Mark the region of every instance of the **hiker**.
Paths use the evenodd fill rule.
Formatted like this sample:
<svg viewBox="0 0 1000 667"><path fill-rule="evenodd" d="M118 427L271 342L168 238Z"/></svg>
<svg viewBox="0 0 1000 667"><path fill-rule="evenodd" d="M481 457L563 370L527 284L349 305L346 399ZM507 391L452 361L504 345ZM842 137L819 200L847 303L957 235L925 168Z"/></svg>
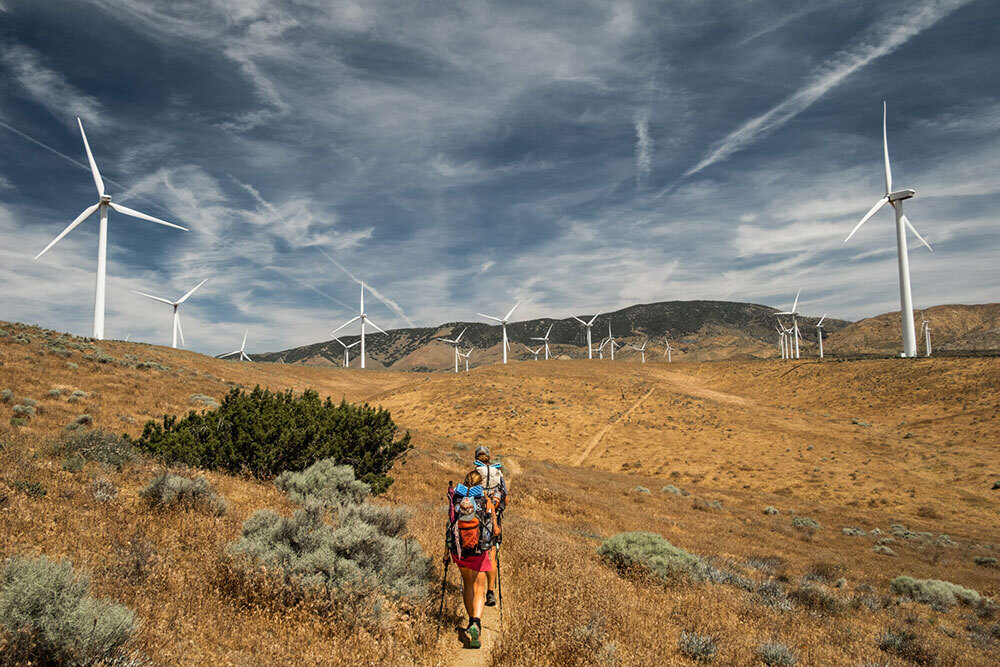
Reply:
<svg viewBox="0 0 1000 667"><path fill-rule="evenodd" d="M491 500L496 512L497 525L502 525L502 517L506 506L507 488L500 463L490 464L491 457L489 447L482 445L475 449L475 468L482 478L482 485L486 494ZM497 575L497 568L487 572L487 589L485 601L486 606L496 606L496 598L494 593ZM496 549L501 541L499 534L495 536L494 545L490 551L491 562L497 563Z"/></svg>
<svg viewBox="0 0 1000 667"><path fill-rule="evenodd" d="M484 493L481 474L474 470L467 474L463 484L449 490L450 520L446 537L447 554L445 560L450 556L458 566L463 580L463 598L469 619L469 623L465 631L470 648L480 648L481 617L485 602L486 576L494 568L490 556L495 536L500 535L492 500Z"/></svg>

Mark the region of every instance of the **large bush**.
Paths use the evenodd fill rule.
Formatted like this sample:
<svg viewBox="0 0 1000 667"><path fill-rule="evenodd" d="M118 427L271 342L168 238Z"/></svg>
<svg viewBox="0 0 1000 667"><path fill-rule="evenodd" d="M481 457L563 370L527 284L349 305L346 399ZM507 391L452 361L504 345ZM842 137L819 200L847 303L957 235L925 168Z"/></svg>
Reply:
<svg viewBox="0 0 1000 667"><path fill-rule="evenodd" d="M176 508L201 511L214 516L223 516L227 510L227 505L224 499L217 495L205 477L190 478L167 472L163 472L152 479L148 485L138 493L151 509L166 510Z"/></svg>
<svg viewBox="0 0 1000 667"><path fill-rule="evenodd" d="M947 581L914 579L908 576L898 576L889 583L892 592L941 609L949 608L960 602L969 605L977 605L982 598L978 592Z"/></svg>
<svg viewBox="0 0 1000 667"><path fill-rule="evenodd" d="M340 465L332 459L324 459L299 472L286 471L275 479L275 485L287 494L290 500L297 503L304 503L307 498L312 498L331 506L338 506L360 502L371 493L369 485L355 479L354 470L348 465Z"/></svg>
<svg viewBox="0 0 1000 667"><path fill-rule="evenodd" d="M38 559L18 557L11 558L3 565L0 580L0 664L85 665L110 663L123 657L124 647L137 628L134 613L123 605L89 597L89 579L84 575L75 576L69 561L53 561L41 555Z"/></svg>
<svg viewBox="0 0 1000 667"><path fill-rule="evenodd" d="M701 558L673 545L661 536L655 533L638 531L618 534L605 540L598 549L598 554L615 566L624 570L639 568L648 572L663 581L667 581L682 578L701 578L706 568Z"/></svg>
<svg viewBox="0 0 1000 667"><path fill-rule="evenodd" d="M380 408L321 400L315 391L307 390L298 398L290 391L273 393L258 386L250 393L234 388L217 409L197 413L192 411L185 417L165 416L162 425L152 421L146 423L142 436L134 443L141 449L171 462L180 462L196 467L239 472L245 471L261 478L268 478L288 470L299 471L322 459L331 458L337 463L350 465L359 479L369 485L374 493L384 492L393 481L387 474L395 459L411 448L409 432L396 441L397 428L388 412Z"/></svg>
<svg viewBox="0 0 1000 667"><path fill-rule="evenodd" d="M53 447L54 453L63 454L68 457L78 457L88 461L95 461L120 470L125 465L136 459L136 453L132 445L127 439L112 432L99 429L89 430L81 429L72 431Z"/></svg>

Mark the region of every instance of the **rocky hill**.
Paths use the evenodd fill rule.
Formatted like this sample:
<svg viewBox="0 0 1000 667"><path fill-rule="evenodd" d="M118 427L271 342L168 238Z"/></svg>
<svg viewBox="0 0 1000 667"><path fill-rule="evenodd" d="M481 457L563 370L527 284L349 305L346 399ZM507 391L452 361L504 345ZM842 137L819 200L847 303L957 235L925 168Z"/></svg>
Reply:
<svg viewBox="0 0 1000 667"><path fill-rule="evenodd" d="M698 361L724 359L772 358L778 355L774 308L755 304L718 301L672 301L636 305L615 312L599 315L594 323L592 336L595 346L607 336L609 321L616 340L625 346L615 354L625 359L639 359L639 353L629 347L649 338L647 361L663 357L665 339L676 349L672 356L678 360ZM454 337L464 330L462 350L475 347L469 366L492 363L502 359L501 328L484 322L453 322L434 327L389 330L387 335L366 335L368 366L404 370L447 370L454 367L453 347L437 339ZM542 318L511 323L507 327L512 359L532 359L525 345L538 346L532 337L543 337L551 324L550 345L552 356L586 357L586 329L572 318L560 319ZM333 340L282 351L251 356L257 361L282 361L287 364L342 365L344 356L342 345ZM806 348L814 345L816 317L804 317L799 320ZM827 334L843 329L850 322L828 318L824 325ZM359 337L355 335L341 338L347 345L357 341ZM351 349L351 365L356 364L358 346ZM592 313L577 316L589 322Z"/></svg>

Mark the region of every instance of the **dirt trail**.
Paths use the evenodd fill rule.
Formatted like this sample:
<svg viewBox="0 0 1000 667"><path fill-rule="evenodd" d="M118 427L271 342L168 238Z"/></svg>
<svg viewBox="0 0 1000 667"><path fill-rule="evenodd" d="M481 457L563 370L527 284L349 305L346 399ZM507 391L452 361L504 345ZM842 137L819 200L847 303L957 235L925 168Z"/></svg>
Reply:
<svg viewBox="0 0 1000 667"><path fill-rule="evenodd" d="M465 647L462 641L464 628L452 628L452 636L447 640L453 644L447 658L443 664L452 667L478 667L489 662L493 648L499 636L500 630L500 615L497 607L485 607L481 620L482 624L481 649L470 649ZM455 613L462 618L467 618L464 605L459 597Z"/></svg>
<svg viewBox="0 0 1000 667"><path fill-rule="evenodd" d="M597 446L616 424L626 418L648 398L652 394L656 387L655 386L639 399L623 414L619 418L604 426L601 430L590 442L580 456L574 463L577 466L581 466L591 454Z"/></svg>

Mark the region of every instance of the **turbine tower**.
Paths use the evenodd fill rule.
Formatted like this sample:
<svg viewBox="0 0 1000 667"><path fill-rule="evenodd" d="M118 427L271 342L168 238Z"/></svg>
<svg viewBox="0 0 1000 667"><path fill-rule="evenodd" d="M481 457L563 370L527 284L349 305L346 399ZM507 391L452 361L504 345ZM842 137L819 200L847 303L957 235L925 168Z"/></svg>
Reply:
<svg viewBox="0 0 1000 667"><path fill-rule="evenodd" d="M459 343L462 336L465 332L467 328L463 328L462 332L454 339L439 338L439 340L455 346L454 351L455 372L459 373Z"/></svg>
<svg viewBox="0 0 1000 667"><path fill-rule="evenodd" d="M108 216L109 207L119 213L185 231L187 228L162 220L111 201L112 197L106 193L103 181L88 143L81 121L77 118L92 174L99 197L98 203L89 206L48 245L35 256L36 260L95 212L99 212L99 228L98 255L95 294L93 338L104 339L105 294Z"/></svg>
<svg viewBox="0 0 1000 667"><path fill-rule="evenodd" d="M783 361L786 358L785 353L785 333L783 328L780 323L775 325L775 329L779 334L779 347L780 357Z"/></svg>
<svg viewBox="0 0 1000 667"><path fill-rule="evenodd" d="M365 340L365 324L369 324L378 331L384 334L387 333L376 324L370 320L365 312L364 301L364 293L365 287L363 282L361 282L360 309L359 314L333 331L333 336L339 331L357 320L361 320L360 348L361 369L365 368L366 353Z"/></svg>
<svg viewBox="0 0 1000 667"><path fill-rule="evenodd" d="M547 332L544 337L532 337L531 340L542 341L544 342L545 358L547 361L550 357L549 336L554 325L555 324L551 324Z"/></svg>
<svg viewBox="0 0 1000 667"><path fill-rule="evenodd" d="M172 346L175 350L177 346L178 335L180 335L181 344L186 346L184 339L179 317L179 306L184 302L198 289L207 282L207 278L200 283L176 301L171 301L167 299L136 291L137 290L130 290L135 294L143 296L150 299L164 303L173 307L173 319Z"/></svg>
<svg viewBox="0 0 1000 667"><path fill-rule="evenodd" d="M774 313L779 319L780 324L780 316L789 314L792 318L792 327L789 328L788 332L794 334L794 346L789 345L788 348L789 357L799 358L799 341L800 335L797 323L797 315L799 314L797 310L797 304L801 290L800 288L797 292L793 305L789 311L782 311Z"/></svg>
<svg viewBox="0 0 1000 667"><path fill-rule="evenodd" d="M668 364L672 362L672 352L674 349L670 343L667 339L664 352L664 356L667 356L668 360Z"/></svg>
<svg viewBox="0 0 1000 667"><path fill-rule="evenodd" d="M643 343L641 347L633 345L630 346L637 351L640 351L641 355L641 363L645 364L645 349L648 342L648 337Z"/></svg>
<svg viewBox="0 0 1000 667"><path fill-rule="evenodd" d="M240 355L238 360L242 361L244 360L249 361L253 360L245 353L245 347L247 339L248 331L249 330L245 330L245 334L240 348L237 350L216 357L220 359L235 355Z"/></svg>
<svg viewBox="0 0 1000 667"><path fill-rule="evenodd" d="M469 373L469 358L472 352L476 348L473 346L468 352L464 353L458 352L459 357L464 358L465 362L465 371Z"/></svg>
<svg viewBox="0 0 1000 667"><path fill-rule="evenodd" d="M925 356L930 357L932 352L930 331L929 322L921 310L921 323L925 341Z"/></svg>
<svg viewBox="0 0 1000 667"><path fill-rule="evenodd" d="M824 314L816 326L817 330L817 337L819 348L819 358L824 358L823 343L823 322L827 314L825 312Z"/></svg>
<svg viewBox="0 0 1000 667"><path fill-rule="evenodd" d="M620 344L617 344L613 337L611 327L611 321L609 318L609 335L607 340L610 344L611 361L614 361L614 356L615 346L620 347Z"/></svg>
<svg viewBox="0 0 1000 667"><path fill-rule="evenodd" d="M533 350L525 344L524 346L530 353L534 355L534 360L537 361L539 355L543 349L543 346L539 346L537 349Z"/></svg>
<svg viewBox="0 0 1000 667"><path fill-rule="evenodd" d="M892 178L887 143L886 116L886 105L883 101L883 136L885 183L885 194L866 214L845 239L845 243L878 211L886 204L892 205L895 215L901 313L903 351L901 356L911 358L917 355L907 250L906 229L910 230L924 246L932 250L928 243L923 239L906 217L903 210L903 200L914 197L915 191L911 189L893 191Z"/></svg>
<svg viewBox="0 0 1000 667"><path fill-rule="evenodd" d="M349 368L349 352L350 348L360 344L360 340L354 342L348 345L339 339L338 337L334 336L334 340L341 344L344 349L344 368Z"/></svg>
<svg viewBox="0 0 1000 667"><path fill-rule="evenodd" d="M518 301L510 310L504 318L498 318L480 313L476 313L478 316L497 321L501 324L502 329L503 364L506 364L508 360L508 354L509 344L506 330L506 326L512 314L521 301Z"/></svg>
<svg viewBox="0 0 1000 667"><path fill-rule="evenodd" d="M591 328L599 313L593 316L588 322L585 322L581 319L575 316L571 316L586 328L587 334L588 359L592 359L592 345Z"/></svg>

